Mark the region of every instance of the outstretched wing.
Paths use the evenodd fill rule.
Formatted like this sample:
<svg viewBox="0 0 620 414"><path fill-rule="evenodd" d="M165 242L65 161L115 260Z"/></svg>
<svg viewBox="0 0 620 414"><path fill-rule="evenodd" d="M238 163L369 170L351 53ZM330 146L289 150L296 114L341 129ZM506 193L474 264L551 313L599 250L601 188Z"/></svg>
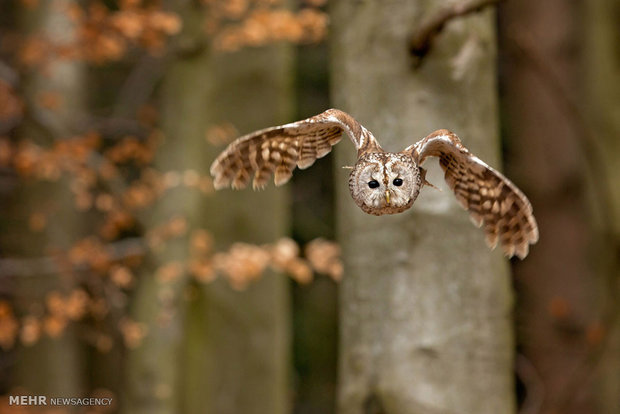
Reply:
<svg viewBox="0 0 620 414"><path fill-rule="evenodd" d="M445 171L445 180L462 206L469 211L472 221L479 227L483 227L489 247L494 248L499 242L506 255L510 257L515 255L521 258L527 256L530 244L536 243L538 239L538 229L529 200L512 182L468 151L455 134L446 130L437 130L408 149L419 166L429 155L439 157L440 166Z"/></svg>
<svg viewBox="0 0 620 414"><path fill-rule="evenodd" d="M250 180L253 179L253 188L263 188L272 174L276 185L282 185L289 180L295 167L308 168L318 159L329 153L334 145L340 141L343 132L346 132L353 142L357 150L361 151L369 146L378 146L373 136L351 116L337 109L331 109L307 119L250 133L233 141L216 159L209 170L214 178L214 188L219 189L231 186L235 189L245 188Z"/></svg>

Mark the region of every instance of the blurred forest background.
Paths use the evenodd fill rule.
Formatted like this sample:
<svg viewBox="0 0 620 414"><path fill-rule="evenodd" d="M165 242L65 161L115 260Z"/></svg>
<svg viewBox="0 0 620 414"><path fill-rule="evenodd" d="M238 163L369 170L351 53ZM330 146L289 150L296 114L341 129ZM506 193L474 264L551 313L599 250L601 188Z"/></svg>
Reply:
<svg viewBox="0 0 620 414"><path fill-rule="evenodd" d="M535 414L620 414L620 62L620 3L616 0L369 0L7 0L0 5L0 413L54 412L191 413ZM454 130L473 153L504 171L531 199L542 236L525 260L509 261L485 247L483 233L472 225L445 185L435 160L428 161L430 181L444 190L425 189L411 211L390 218L364 215L350 199L344 166L356 155L346 137L332 155L295 174L292 184L259 192L214 191L207 168L227 143L246 132L315 115L332 106L349 112L374 133L387 150L400 150L440 127ZM10 407L9 396L112 397L111 407Z"/></svg>

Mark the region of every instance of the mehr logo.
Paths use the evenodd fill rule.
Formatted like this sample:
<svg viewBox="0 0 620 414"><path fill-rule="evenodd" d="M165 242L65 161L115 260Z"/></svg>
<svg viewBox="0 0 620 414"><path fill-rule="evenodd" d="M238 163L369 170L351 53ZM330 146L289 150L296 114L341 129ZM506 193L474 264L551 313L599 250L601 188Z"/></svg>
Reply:
<svg viewBox="0 0 620 414"><path fill-rule="evenodd" d="M58 397L54 398L40 395L9 395L9 405L12 406L111 406L113 398L89 397L80 398L74 397L69 398L65 397Z"/></svg>
<svg viewBox="0 0 620 414"><path fill-rule="evenodd" d="M9 405L21 405L28 406L47 405L47 397L38 395L25 395L15 396L11 395L9 398Z"/></svg>

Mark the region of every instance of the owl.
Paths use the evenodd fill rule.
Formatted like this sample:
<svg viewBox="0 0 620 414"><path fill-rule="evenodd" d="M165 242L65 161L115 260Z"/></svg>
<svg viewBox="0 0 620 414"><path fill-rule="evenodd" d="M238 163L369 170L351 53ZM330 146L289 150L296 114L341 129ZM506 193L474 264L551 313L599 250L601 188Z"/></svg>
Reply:
<svg viewBox="0 0 620 414"><path fill-rule="evenodd" d="M330 152L333 146L340 141L343 131L349 136L357 150L357 161L349 177L349 187L353 200L366 213L379 216L400 213L410 208L423 187L432 185L426 179L426 170L420 166L430 156L438 157L448 185L461 205L469 212L472 222L485 232L487 245L493 249L499 243L507 257L517 256L522 259L528 255L529 245L538 241L538 229L529 200L511 181L467 150L455 134L445 129L438 130L398 153L384 151L371 132L346 113L337 109L330 109L320 114L297 122L260 130L236 139L219 155L210 168L216 190L227 187L238 189L245 188L252 179L253 189L263 188L273 173L276 186L282 185L290 179L295 168L305 169Z"/></svg>

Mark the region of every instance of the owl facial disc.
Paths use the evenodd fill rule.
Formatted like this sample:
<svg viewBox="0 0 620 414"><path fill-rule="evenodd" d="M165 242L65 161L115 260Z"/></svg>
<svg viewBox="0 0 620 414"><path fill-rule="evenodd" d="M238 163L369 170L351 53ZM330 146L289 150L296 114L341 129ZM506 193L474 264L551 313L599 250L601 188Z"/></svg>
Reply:
<svg viewBox="0 0 620 414"><path fill-rule="evenodd" d="M361 156L350 174L349 186L353 200L366 213L376 215L395 214L409 209L417 197L421 184L421 179L418 169L410 156L400 153L373 152Z"/></svg>

